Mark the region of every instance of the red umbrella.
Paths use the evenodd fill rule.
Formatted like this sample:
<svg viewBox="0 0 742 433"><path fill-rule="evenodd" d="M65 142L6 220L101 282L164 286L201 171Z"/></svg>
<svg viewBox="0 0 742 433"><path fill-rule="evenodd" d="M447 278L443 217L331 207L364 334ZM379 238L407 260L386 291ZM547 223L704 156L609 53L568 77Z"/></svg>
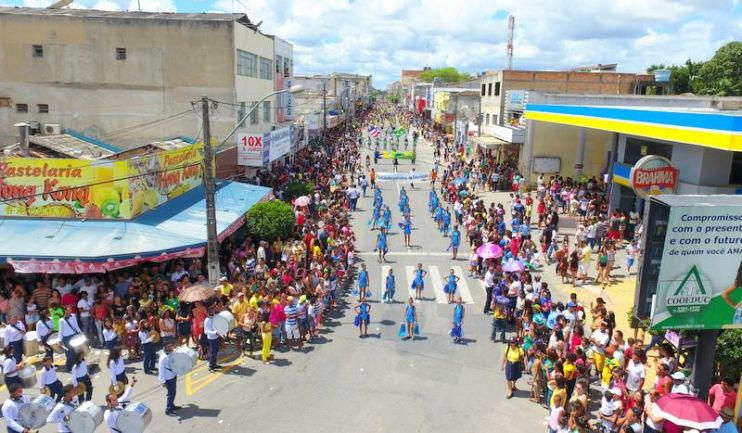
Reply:
<svg viewBox="0 0 742 433"><path fill-rule="evenodd" d="M501 257L503 253L502 248L498 245L491 243L487 243L482 245L476 250L476 254L480 257L484 259L491 259Z"/></svg>
<svg viewBox="0 0 742 433"><path fill-rule="evenodd" d="M717 412L701 399L690 395L673 393L665 395L658 399L656 403L658 410L655 410L653 414L661 417L679 426L687 427L699 430L717 429L723 423Z"/></svg>

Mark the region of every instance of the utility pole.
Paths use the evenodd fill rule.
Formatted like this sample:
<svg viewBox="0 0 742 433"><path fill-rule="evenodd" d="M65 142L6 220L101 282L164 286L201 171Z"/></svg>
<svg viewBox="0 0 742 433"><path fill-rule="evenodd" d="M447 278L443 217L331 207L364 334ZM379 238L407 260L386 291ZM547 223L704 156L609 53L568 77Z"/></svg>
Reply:
<svg viewBox="0 0 742 433"><path fill-rule="evenodd" d="M216 224L215 197L215 184L213 164L214 162L213 149L211 144L209 112L209 101L207 97L203 95L202 100L203 132L204 154L204 174L203 174L206 202L207 234L207 265L209 285L213 288L218 284L218 279L220 270L219 257L219 249Z"/></svg>
<svg viewBox="0 0 742 433"><path fill-rule="evenodd" d="M326 135L327 124L327 120L326 99L326 83L324 79L323 80L323 122L322 139L324 142L325 133Z"/></svg>

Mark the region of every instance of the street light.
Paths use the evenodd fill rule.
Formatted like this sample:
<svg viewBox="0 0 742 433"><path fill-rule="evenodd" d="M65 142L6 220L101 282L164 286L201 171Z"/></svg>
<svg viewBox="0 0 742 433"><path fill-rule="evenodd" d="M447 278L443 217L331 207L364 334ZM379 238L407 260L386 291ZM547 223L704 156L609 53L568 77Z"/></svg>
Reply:
<svg viewBox="0 0 742 433"><path fill-rule="evenodd" d="M216 212L215 195L216 189L213 166L214 162L213 150L211 144L209 114L209 100L205 95L202 99L204 147L204 184L206 205L207 229L207 265L209 285L214 288L217 284L220 270L219 261L219 251L216 222ZM237 124L217 147L217 151L227 142L234 133L262 102L274 95L286 92L293 94L303 92L305 88L299 84L289 88L271 92L260 99Z"/></svg>

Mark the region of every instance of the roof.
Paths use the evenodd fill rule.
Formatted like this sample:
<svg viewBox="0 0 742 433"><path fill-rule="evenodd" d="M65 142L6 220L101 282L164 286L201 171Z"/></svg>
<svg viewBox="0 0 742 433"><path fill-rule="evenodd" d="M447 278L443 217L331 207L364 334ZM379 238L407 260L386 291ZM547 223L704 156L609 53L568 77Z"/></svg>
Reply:
<svg viewBox="0 0 742 433"><path fill-rule="evenodd" d="M35 157L45 157L49 158L64 157L86 160L94 160L111 156L116 148L99 141L96 143L68 134L58 134L54 135L29 135L29 144L30 156ZM21 145L17 143L4 148L4 152L6 156L21 156Z"/></svg>
<svg viewBox="0 0 742 433"><path fill-rule="evenodd" d="M88 262L104 262L135 257L156 257L161 254L203 247L206 242L206 208L203 186L200 186L132 220L127 221L113 220L66 220L7 218L0 221L0 237L5 241L0 244L0 261L27 260L80 260ZM244 214L256 203L270 196L271 189L254 185L225 181L218 185L216 200L217 233L224 237L244 223Z"/></svg>
<svg viewBox="0 0 742 433"><path fill-rule="evenodd" d="M426 71L423 70L402 70L401 72L401 76L404 77L416 77Z"/></svg>
<svg viewBox="0 0 742 433"><path fill-rule="evenodd" d="M595 129L644 137L714 148L729 151L742 151L742 111L724 111L709 109L698 109L671 107L594 106L586 105L533 104L526 104L525 113L526 119Z"/></svg>
<svg viewBox="0 0 742 433"><path fill-rule="evenodd" d="M470 137L472 141L476 142L480 144L486 148L493 148L507 144L512 144L497 137L491 136L473 136L475 137Z"/></svg>
<svg viewBox="0 0 742 433"><path fill-rule="evenodd" d="M59 9L16 7L0 7L0 15L50 16L78 17L83 18L131 19L166 20L220 21L230 22L241 19L247 19L246 14L212 13L181 13L159 12L115 11L107 11L91 9Z"/></svg>

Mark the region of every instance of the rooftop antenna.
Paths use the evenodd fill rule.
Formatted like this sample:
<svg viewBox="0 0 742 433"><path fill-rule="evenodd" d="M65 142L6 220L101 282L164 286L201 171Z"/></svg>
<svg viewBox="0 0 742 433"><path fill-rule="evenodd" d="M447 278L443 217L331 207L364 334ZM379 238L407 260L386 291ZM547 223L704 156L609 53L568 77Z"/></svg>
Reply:
<svg viewBox="0 0 742 433"><path fill-rule="evenodd" d="M515 23L515 18L512 14L508 18L508 35L506 57L506 70L512 70L513 46L513 42Z"/></svg>

